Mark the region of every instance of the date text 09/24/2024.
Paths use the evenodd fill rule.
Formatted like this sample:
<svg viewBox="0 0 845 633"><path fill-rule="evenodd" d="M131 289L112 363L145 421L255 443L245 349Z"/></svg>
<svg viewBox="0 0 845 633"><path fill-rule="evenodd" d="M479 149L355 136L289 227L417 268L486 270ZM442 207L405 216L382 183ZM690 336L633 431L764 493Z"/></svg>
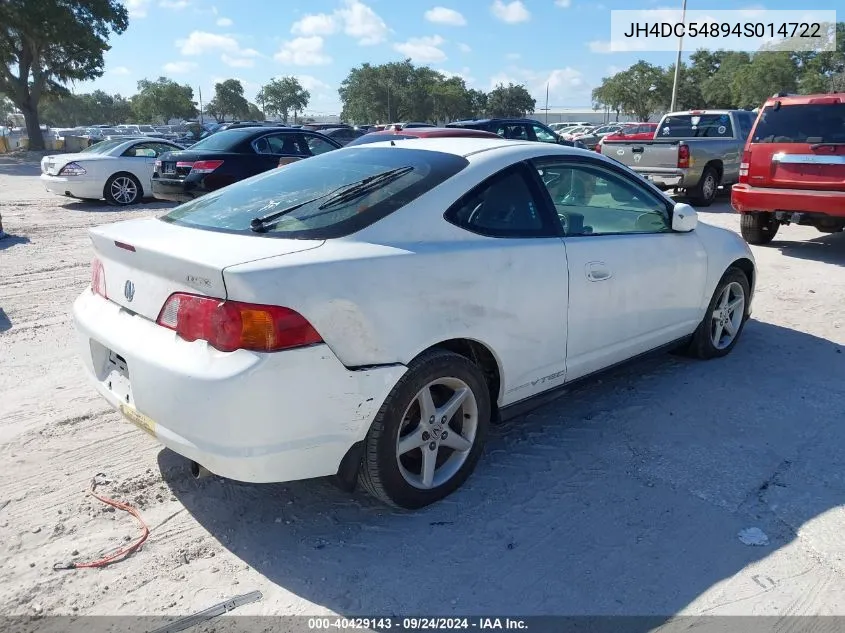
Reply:
<svg viewBox="0 0 845 633"><path fill-rule="evenodd" d="M524 619L514 618L482 617L473 618L461 617L387 617L357 618L327 617L308 618L308 630L349 630L380 631L384 630L407 631L427 630L432 631L457 630L527 630L527 625Z"/></svg>

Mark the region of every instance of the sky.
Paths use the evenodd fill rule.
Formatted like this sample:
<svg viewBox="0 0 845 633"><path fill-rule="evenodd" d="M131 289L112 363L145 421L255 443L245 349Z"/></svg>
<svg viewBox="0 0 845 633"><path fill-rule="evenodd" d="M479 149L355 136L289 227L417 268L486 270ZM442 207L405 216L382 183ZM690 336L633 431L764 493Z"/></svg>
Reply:
<svg viewBox="0 0 845 633"><path fill-rule="evenodd" d="M681 0L123 0L131 15L126 33L110 36L111 49L105 56L105 75L92 82L79 83L72 87L77 94L99 89L128 96L136 92L139 79L165 76L189 85L207 101L213 96L214 83L230 78L240 79L251 102L261 86L275 76L295 75L312 96L307 114L338 114L341 107L337 89L351 68L366 62L377 64L411 58L414 63L464 78L469 87L488 91L500 83L523 83L537 100L537 108L544 107L548 87L550 108L589 107L591 91L602 79L641 59L664 66L674 62L674 52L609 52L611 9L680 9ZM763 3L743 0L688 0L687 9L793 9L792 0L768 0ZM835 9L840 0L812 0L812 10Z"/></svg>

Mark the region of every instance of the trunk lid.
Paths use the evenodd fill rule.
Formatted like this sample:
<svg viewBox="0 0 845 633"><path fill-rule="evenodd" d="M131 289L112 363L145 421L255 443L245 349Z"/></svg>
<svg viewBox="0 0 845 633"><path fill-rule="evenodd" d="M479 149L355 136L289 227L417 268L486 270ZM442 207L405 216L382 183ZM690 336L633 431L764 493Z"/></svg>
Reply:
<svg viewBox="0 0 845 633"><path fill-rule="evenodd" d="M72 162L83 162L112 159L112 157L107 155L100 155L92 153L77 153L73 154L49 155L43 158L41 162L41 172L50 175L57 175L64 166Z"/></svg>
<svg viewBox="0 0 845 633"><path fill-rule="evenodd" d="M748 183L755 187L802 189L822 191L842 191L845 186L845 101L839 96L812 98L805 103L779 106L766 106L760 116L747 147L745 161L749 164Z"/></svg>
<svg viewBox="0 0 845 633"><path fill-rule="evenodd" d="M661 169L676 169L678 165L678 156L680 141L642 141L638 142L624 141L611 141L604 139L603 155L604 154L636 170Z"/></svg>
<svg viewBox="0 0 845 633"><path fill-rule="evenodd" d="M183 180L188 176L192 169L194 163L201 160L220 160L224 161L233 156L231 153L225 152L199 151L188 150L175 151L164 153L156 160L155 167L155 172L164 178L174 180Z"/></svg>
<svg viewBox="0 0 845 633"><path fill-rule="evenodd" d="M165 222L155 218L142 218L94 228L89 232L97 258L102 262L108 299L135 313L151 320L156 320L167 298L175 292L181 292L223 298L227 297L222 270L228 266L318 248L325 240L302 240L267 238L251 235L241 235L190 228Z"/></svg>

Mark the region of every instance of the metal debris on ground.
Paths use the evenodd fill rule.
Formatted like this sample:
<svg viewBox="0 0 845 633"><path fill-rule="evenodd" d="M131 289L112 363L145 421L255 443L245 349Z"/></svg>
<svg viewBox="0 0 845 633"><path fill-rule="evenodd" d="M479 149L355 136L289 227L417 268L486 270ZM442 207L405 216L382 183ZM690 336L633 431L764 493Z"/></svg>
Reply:
<svg viewBox="0 0 845 633"><path fill-rule="evenodd" d="M260 591L254 591L249 593L237 596L192 615L181 618L169 624L149 632L152 633L175 633L189 628L229 612L241 606L255 602L261 599L262 595Z"/></svg>

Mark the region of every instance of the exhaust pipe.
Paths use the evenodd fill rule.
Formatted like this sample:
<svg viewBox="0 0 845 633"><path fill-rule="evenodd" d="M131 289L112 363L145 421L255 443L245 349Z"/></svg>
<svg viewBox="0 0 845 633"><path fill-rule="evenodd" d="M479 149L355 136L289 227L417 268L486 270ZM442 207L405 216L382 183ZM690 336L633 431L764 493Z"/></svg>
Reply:
<svg viewBox="0 0 845 633"><path fill-rule="evenodd" d="M212 476L212 473L207 469L201 465L194 461L190 461L190 471L192 475L195 479L199 479L207 477Z"/></svg>

